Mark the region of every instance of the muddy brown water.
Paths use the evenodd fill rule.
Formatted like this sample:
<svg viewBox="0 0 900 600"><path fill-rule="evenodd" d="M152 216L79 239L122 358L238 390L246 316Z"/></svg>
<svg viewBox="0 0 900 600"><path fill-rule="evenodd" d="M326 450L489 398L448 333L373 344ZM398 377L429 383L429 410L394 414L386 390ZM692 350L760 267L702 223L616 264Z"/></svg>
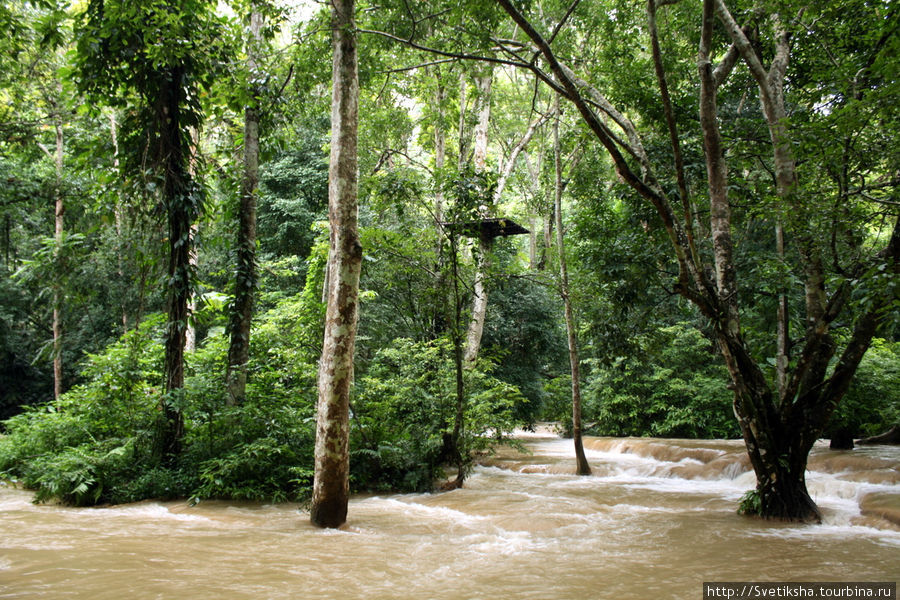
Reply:
<svg viewBox="0 0 900 600"><path fill-rule="evenodd" d="M476 468L464 488L450 493L356 497L351 500L348 525L340 531L315 530L296 506L203 502L193 508L182 502L148 502L105 508L80 509L32 504L30 492L0 486L0 598L145 599L489 599L700 599L703 581L897 581L900 577L900 449L882 446L837 453L817 446L810 460L809 489L825 514L823 525L796 525L764 522L735 515L738 499L754 485L739 442L592 438L585 440L594 476L575 477L571 441L535 433L524 440L532 455L505 450Z"/></svg>

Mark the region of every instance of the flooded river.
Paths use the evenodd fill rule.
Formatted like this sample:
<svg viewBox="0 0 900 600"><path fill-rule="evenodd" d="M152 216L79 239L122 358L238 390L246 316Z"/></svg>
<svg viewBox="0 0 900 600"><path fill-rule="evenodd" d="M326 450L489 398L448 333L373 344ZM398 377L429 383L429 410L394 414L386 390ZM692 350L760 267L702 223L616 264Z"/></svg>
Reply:
<svg viewBox="0 0 900 600"><path fill-rule="evenodd" d="M78 509L32 504L29 492L0 486L0 598L188 599L589 599L644 600L701 598L702 581L896 581L900 578L900 448L877 447L837 453L817 447L810 462L809 489L825 513L823 526L768 523L734 514L739 498L755 482L744 461L741 442L589 438L585 441L594 477L575 477L571 441L536 434L525 439L532 455L504 451L475 469L465 488L444 494L358 497L351 501L348 527L337 532L314 529L295 505L261 505L203 502L192 508L181 502L148 502L100 509Z"/></svg>

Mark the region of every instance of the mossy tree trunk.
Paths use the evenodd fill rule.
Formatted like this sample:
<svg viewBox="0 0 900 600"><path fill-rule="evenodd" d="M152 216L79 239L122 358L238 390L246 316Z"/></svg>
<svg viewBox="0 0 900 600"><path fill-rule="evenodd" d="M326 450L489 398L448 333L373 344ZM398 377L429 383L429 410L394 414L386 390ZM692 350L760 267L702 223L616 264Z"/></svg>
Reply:
<svg viewBox="0 0 900 600"><path fill-rule="evenodd" d="M247 366L249 359L252 316L257 277L256 252L257 231L256 222L259 179L259 157L260 91L257 82L260 78L259 69L259 54L262 41L262 15L258 6L252 4L250 18L250 36L248 52L248 69L251 82L249 103L245 108L243 163L243 176L241 181L234 292L234 297L230 325L230 341L226 371L227 404L232 406L243 403L246 394Z"/></svg>
<svg viewBox="0 0 900 600"><path fill-rule="evenodd" d="M353 376L353 360L357 320L358 292L362 253L357 227L357 174L358 96L357 47L354 27L355 0L336 0L332 3L333 59L332 131L329 177L329 208L330 240L326 318L323 346L318 375L318 409L315 452L315 472L310 516L312 523L320 527L337 528L346 521L349 492L349 400Z"/></svg>

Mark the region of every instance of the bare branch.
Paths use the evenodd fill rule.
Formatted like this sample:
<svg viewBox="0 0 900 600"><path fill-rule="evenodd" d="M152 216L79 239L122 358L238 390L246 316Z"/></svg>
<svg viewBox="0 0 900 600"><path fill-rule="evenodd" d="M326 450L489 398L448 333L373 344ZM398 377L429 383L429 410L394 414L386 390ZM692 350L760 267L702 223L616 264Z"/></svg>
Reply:
<svg viewBox="0 0 900 600"><path fill-rule="evenodd" d="M550 114L541 115L530 124L522 138L516 146L512 149L501 174L498 180L494 195L494 203L499 202L508 180L515 166L516 161L520 153L527 147L538 128L548 120Z"/></svg>
<svg viewBox="0 0 900 600"><path fill-rule="evenodd" d="M555 81L548 75L534 65L520 60L508 60L491 56L446 51L422 45L410 39L403 38L383 31L366 29L357 29L359 33L381 36L406 45L417 50L459 60L472 60L527 69L533 72L550 87L568 99L568 93Z"/></svg>
<svg viewBox="0 0 900 600"><path fill-rule="evenodd" d="M574 10L580 2L580 0L574 0L563 17L558 23L549 37L547 41L552 44L559 32Z"/></svg>

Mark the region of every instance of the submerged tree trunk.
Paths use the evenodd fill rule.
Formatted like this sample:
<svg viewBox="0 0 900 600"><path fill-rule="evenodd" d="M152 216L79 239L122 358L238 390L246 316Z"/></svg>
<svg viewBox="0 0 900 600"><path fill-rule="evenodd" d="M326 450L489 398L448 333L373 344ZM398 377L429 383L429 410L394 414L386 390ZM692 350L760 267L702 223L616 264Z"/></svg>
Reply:
<svg viewBox="0 0 900 600"><path fill-rule="evenodd" d="M789 36L772 14L776 30L775 53L770 71L763 70L756 49L730 15L723 0L704 0L698 68L700 75L700 121L706 155L710 206L710 229L715 272L714 281L707 275L700 255L692 253L689 230L693 223L688 209L680 221L664 189L655 178L635 127L607 99L561 64L548 42L509 0L497 0L543 56L560 90L574 103L588 127L609 154L621 179L653 205L668 235L679 274L673 290L692 302L711 322L735 392L734 408L757 479L757 490L742 504L746 510L764 517L806 521L818 521L820 513L806 490L804 471L809 452L844 393L891 301L889 288L875 293L867 311L856 318L852 333L834 367L829 367L837 353L837 343L830 332L830 325L842 314L855 282L849 277L827 296L822 262L813 240L803 240L810 248L805 253L807 321L806 338L795 365L787 374L783 392L776 395L742 336L738 306L736 266L732 253L731 217L727 194L727 167L720 137L716 107L716 90L741 57L759 85L760 99L771 135L779 197L785 202L785 210L806 210L790 192L796 178L782 90L789 52ZM900 220L896 221L890 243L867 262L860 260L854 273L859 277L868 269L889 270L892 276L900 276ZM733 43L718 65L712 65L712 35L717 16ZM625 137L614 135L607 124L610 120L623 130ZM628 156L638 162L640 170L631 169ZM656 1L654 8L670 3Z"/></svg>
<svg viewBox="0 0 900 600"><path fill-rule="evenodd" d="M318 377L318 408L315 453L315 472L310 517L313 524L322 527L339 527L346 521L349 492L349 399L353 375L353 359L357 320L358 291L362 254L357 227L357 169L358 101L357 45L354 27L354 0L334 0L332 4L333 59L332 131L329 176L329 204L330 246L328 264L328 293L324 339Z"/></svg>
<svg viewBox="0 0 900 600"><path fill-rule="evenodd" d="M573 439L576 458L576 474L581 475L591 475L591 470L584 452L582 436L582 421L579 359L578 354L577 335L569 291L568 275L565 250L561 203L563 189L562 166L559 143L559 122L560 114L558 95L556 101L556 113L553 125L553 141L555 172L554 199L554 207L560 276L560 291L563 301L566 326L571 376Z"/></svg>
<svg viewBox="0 0 900 600"><path fill-rule="evenodd" d="M252 83L251 88L251 99L245 110L243 166L243 178L241 184L234 292L234 298L230 326L230 341L226 371L227 405L239 405L245 400L254 294L256 289L256 219L259 178L259 100L260 92L258 84ZM250 23L250 37L248 53L248 71L253 82L259 78L259 63L258 56L262 42L262 15L255 3L251 8Z"/></svg>

